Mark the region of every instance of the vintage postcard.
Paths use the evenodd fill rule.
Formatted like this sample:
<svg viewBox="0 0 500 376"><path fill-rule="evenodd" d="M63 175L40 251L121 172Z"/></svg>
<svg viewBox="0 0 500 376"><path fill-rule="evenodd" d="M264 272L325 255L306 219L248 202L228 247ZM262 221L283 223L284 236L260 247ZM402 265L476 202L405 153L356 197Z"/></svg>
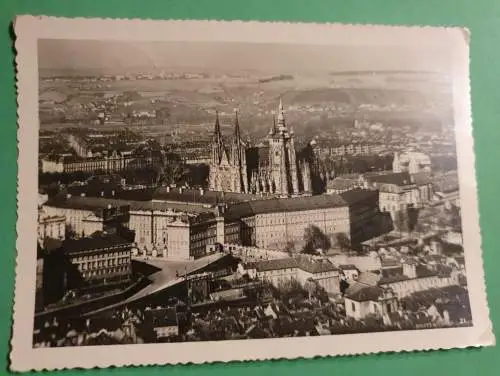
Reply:
<svg viewBox="0 0 500 376"><path fill-rule="evenodd" d="M17 261L11 366L16 371L295 358L494 345L485 292L475 176L469 85L469 32L461 28L405 27L243 22L76 19L22 16L15 20L19 129Z"/></svg>

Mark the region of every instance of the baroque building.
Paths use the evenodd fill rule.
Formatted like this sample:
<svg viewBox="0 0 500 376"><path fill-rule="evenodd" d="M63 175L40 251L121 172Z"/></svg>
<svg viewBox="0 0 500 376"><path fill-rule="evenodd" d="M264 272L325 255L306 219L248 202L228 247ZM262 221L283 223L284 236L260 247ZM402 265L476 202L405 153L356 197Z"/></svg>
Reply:
<svg viewBox="0 0 500 376"><path fill-rule="evenodd" d="M280 99L277 121L273 118L273 123L265 141L257 146L251 146L246 142L242 141L237 112L235 117L234 132L230 145L226 145L221 132L218 114L216 115L215 126L212 142L212 151L210 164L209 185L210 190L241 193L268 194L287 197L302 195L308 195L312 193L311 172L311 153L309 147L297 153L293 129L288 129L285 120L283 106Z"/></svg>

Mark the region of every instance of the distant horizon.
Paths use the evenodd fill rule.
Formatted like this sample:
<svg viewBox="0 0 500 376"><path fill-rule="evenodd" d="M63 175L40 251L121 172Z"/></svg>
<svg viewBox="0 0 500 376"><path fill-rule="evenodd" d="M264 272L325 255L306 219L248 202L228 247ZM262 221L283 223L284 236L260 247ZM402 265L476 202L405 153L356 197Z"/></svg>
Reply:
<svg viewBox="0 0 500 376"><path fill-rule="evenodd" d="M38 43L38 62L40 71L55 70L117 70L121 71L132 70L194 70L219 72L248 71L265 73L278 72L284 74L299 74L314 73L333 74L345 72L379 72L432 73L436 74L449 72L451 65L451 58L448 51L434 47L410 46L401 45L393 46L350 46L346 45L330 46L254 43L214 42L131 42L80 40L61 40L41 39Z"/></svg>
<svg viewBox="0 0 500 376"><path fill-rule="evenodd" d="M185 69L186 73L193 73L204 68L192 67L193 68L172 67L166 67L132 66L125 68L115 68L109 67L99 68L95 67L91 68L49 68L47 67L38 69L41 72L68 72L77 73L74 75L85 75L86 72L93 72L103 74L112 74L107 72L114 70L130 73L146 73L156 71L166 71L164 72L175 71L177 72L181 69ZM418 75L422 74L427 75L440 75L443 73L429 70L397 70L391 69L367 70L342 70L327 72L324 73L333 76L361 75L382 74L401 74ZM243 69L239 70L229 71L227 73L232 74L238 72L252 72L256 74L279 74L275 72L271 72L267 73L262 71L258 71L250 69Z"/></svg>

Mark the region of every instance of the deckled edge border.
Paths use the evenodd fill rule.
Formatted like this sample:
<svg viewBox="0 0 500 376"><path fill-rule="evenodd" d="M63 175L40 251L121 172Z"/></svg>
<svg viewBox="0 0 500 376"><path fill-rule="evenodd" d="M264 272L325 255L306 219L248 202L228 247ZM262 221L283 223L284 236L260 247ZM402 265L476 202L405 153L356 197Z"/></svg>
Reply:
<svg viewBox="0 0 500 376"><path fill-rule="evenodd" d="M19 300L23 293L20 284L19 235L22 231L22 227L18 217L16 224L17 237L16 242L16 269L12 327L11 348L9 355L9 367L11 371L23 372L34 371L47 371L71 369L98 369L102 368L152 366L201 364L238 363L271 360L288 360L322 358L342 356L356 356L360 355L421 352L491 346L496 345L487 300L482 246L477 257L481 257L482 275L482 282L477 294L483 305L480 310L487 315L489 322L484 333L477 339L479 343L470 345L464 344L451 347L429 346L415 346L404 349L330 354L325 354L313 356L259 357L248 359L238 359L227 361L216 361L178 362L130 362L125 360L121 362L94 365L84 364L45 368L38 368L17 363L17 355L14 343L17 311L20 305ZM22 130L20 125L25 124L23 113L26 103L23 97L23 52L19 47L23 39L23 35L19 35L18 21L24 18L41 19L62 19L78 21L85 21L94 20L116 22L122 21L139 23L148 22L196 22L246 24L254 24L258 26L262 24L287 25L294 25L298 24L307 25L330 26L382 27L397 29L417 28L422 29L441 29L461 30L467 45L469 67L468 68L469 77L467 97L468 101L467 115L469 116L468 131L472 140L472 149L474 157L473 118L471 107L470 60L470 30L461 26L438 26L393 24L347 23L335 22L331 23L276 21L261 21L202 19L169 19L161 20L157 19L101 18L92 18L80 17L70 18L66 17L19 15L14 22L15 42L16 55L15 60L16 75L18 130L17 134L18 150L18 158L28 151L21 141ZM19 187L21 169L18 165L17 188L17 210L19 210L21 197L21 191ZM477 175L474 163L474 184L476 192L475 203L478 208L478 198ZM208 346L217 342L205 342ZM479 233L481 245L483 237Z"/></svg>

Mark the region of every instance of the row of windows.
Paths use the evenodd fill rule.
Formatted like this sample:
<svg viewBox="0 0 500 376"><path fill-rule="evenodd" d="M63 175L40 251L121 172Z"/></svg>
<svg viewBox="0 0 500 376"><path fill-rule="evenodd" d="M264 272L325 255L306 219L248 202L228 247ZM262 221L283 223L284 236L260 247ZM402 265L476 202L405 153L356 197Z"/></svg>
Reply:
<svg viewBox="0 0 500 376"><path fill-rule="evenodd" d="M50 237L54 238L63 236L64 234L64 225L59 225L55 226L45 226L38 232L46 237Z"/></svg>
<svg viewBox="0 0 500 376"><path fill-rule="evenodd" d="M215 229L211 229L211 230L195 233L191 235L191 239L194 240L212 237L216 236L217 233Z"/></svg>
<svg viewBox="0 0 500 376"><path fill-rule="evenodd" d="M282 239L286 237L291 237L289 238L298 237L303 237L303 231L302 229L298 232L292 229L288 229L288 231L276 231L276 229L271 229L268 228L264 229L260 229L258 236L259 238L270 239ZM323 227L325 226L320 226L320 229L327 235L331 235L339 233L339 227L335 226ZM347 227L346 230L347 232Z"/></svg>
<svg viewBox="0 0 500 376"><path fill-rule="evenodd" d="M104 260L98 261L84 262L77 264L79 270L83 270L100 268L105 267L128 264L129 262L129 258L118 258L120 259L116 259Z"/></svg>
<svg viewBox="0 0 500 376"><path fill-rule="evenodd" d="M305 223L318 222L325 222L325 221L329 222L333 221L337 222L342 221L348 222L346 215L332 217L328 215L323 215L319 216L305 216L297 217L295 216L291 217L289 216L285 217L281 216L281 218L275 219L262 219L257 221L256 223L258 226L281 225L300 225Z"/></svg>
<svg viewBox="0 0 500 376"><path fill-rule="evenodd" d="M98 254L79 256L72 259L73 262L79 262L91 260L96 260L112 258L121 257L130 255L130 251L118 251L116 252L111 252Z"/></svg>
<svg viewBox="0 0 500 376"><path fill-rule="evenodd" d="M88 278L102 276L106 276L110 274L123 273L129 272L129 267L127 266L123 266L119 267L115 267L106 269L102 269L91 271L83 272L82 275L84 278Z"/></svg>
<svg viewBox="0 0 500 376"><path fill-rule="evenodd" d="M283 268L285 269L272 270L261 272L258 274L262 273L263 276L278 275L286 273L294 273L294 275L297 271L296 268Z"/></svg>

